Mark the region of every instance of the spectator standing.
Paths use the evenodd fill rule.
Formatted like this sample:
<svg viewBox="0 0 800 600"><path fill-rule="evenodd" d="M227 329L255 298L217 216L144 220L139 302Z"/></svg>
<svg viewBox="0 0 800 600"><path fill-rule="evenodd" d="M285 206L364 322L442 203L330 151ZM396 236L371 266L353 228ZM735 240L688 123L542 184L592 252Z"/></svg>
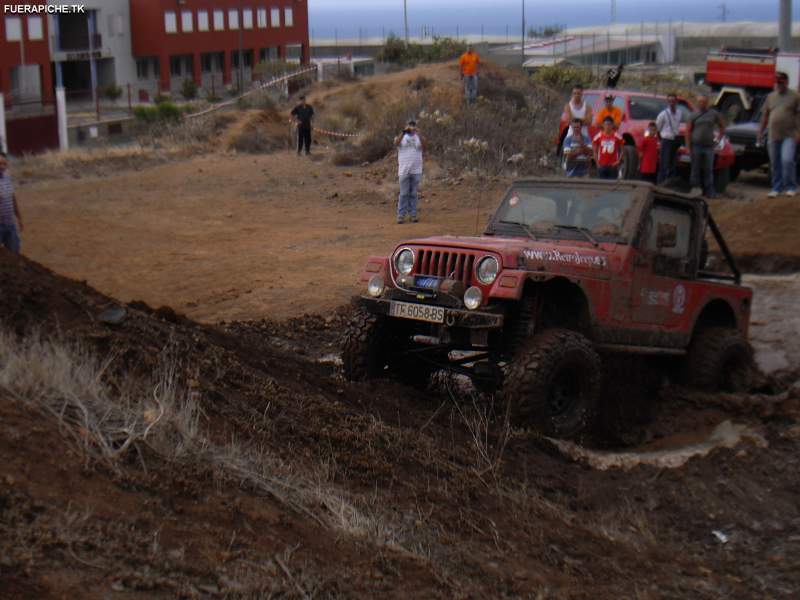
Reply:
<svg viewBox="0 0 800 600"><path fill-rule="evenodd" d="M409 120L403 131L395 138L394 143L398 148L398 173L400 190L398 198L397 217L397 224L404 224L406 216L410 217L412 222L418 222L417 208L418 190L422 178L424 141L416 129L416 124L415 120Z"/></svg>
<svg viewBox="0 0 800 600"><path fill-rule="evenodd" d="M698 109L690 118L686 130L686 146L691 158L691 179L692 193L698 196L701 191L706 197L711 198L715 197L713 174L715 139L715 128L720 136L724 135L725 125L721 115L715 110L709 107L709 99L707 95L703 94L697 97Z"/></svg>
<svg viewBox="0 0 800 600"><path fill-rule="evenodd" d="M653 183L657 183L657 179L659 152L659 142L656 122L650 122L643 138L639 165L641 179Z"/></svg>
<svg viewBox="0 0 800 600"><path fill-rule="evenodd" d="M604 98L604 105L597 113L595 120L595 125L602 128L602 124L606 117L611 117L614 123L615 129L620 126L623 116L622 110L618 107L614 105L615 96L609 93Z"/></svg>
<svg viewBox="0 0 800 600"><path fill-rule="evenodd" d="M622 138L615 130L612 117L606 117L603 122L603 130L596 135L593 141L595 161L598 167L597 172L598 178L603 179L617 179L619 175L619 169L624 142Z"/></svg>
<svg viewBox="0 0 800 600"><path fill-rule="evenodd" d="M683 113L678 107L677 94L671 93L667 96L667 107L657 115L656 124L661 142L657 183L661 184L675 175L675 163L679 145L680 128Z"/></svg>
<svg viewBox="0 0 800 600"><path fill-rule="evenodd" d="M461 77L463 81L466 100L470 104L474 103L477 97L478 85L478 72L480 64L480 58L471 45L468 45L465 53L460 56L459 63Z"/></svg>
<svg viewBox="0 0 800 600"><path fill-rule="evenodd" d="M583 125L583 132L588 135L588 127L592 122L592 107L583 99L583 86L579 84L573 87L571 98L569 102L565 105L564 112L562 117L567 123L571 123L575 118L580 119Z"/></svg>
<svg viewBox="0 0 800 600"><path fill-rule="evenodd" d="M592 144L589 136L582 132L582 128L583 124L581 120L576 118L571 123L570 130L564 139L563 148L563 168L567 177L585 177L588 173L590 160L592 156Z"/></svg>
<svg viewBox="0 0 800 600"><path fill-rule="evenodd" d="M296 125L298 134L298 143L297 154L300 155L304 147L306 155L310 154L312 123L314 115L314 111L312 106L306 102L306 95L300 95L300 104L294 107L291 113Z"/></svg>
<svg viewBox="0 0 800 600"><path fill-rule="evenodd" d="M768 196L775 197L783 190L787 196L795 196L797 191L795 157L797 144L800 139L800 128L797 123L800 118L800 94L788 88L788 75L783 72L777 72L774 91L767 96L761 121L759 125L759 142L763 143L764 130L768 128L768 152L770 160L772 183L772 189Z"/></svg>
<svg viewBox="0 0 800 600"><path fill-rule="evenodd" d="M17 204L14 186L8 171L8 163L7 156L0 151L0 245L15 253L20 254L21 243L17 228L18 226L20 232L24 230L22 219Z"/></svg>

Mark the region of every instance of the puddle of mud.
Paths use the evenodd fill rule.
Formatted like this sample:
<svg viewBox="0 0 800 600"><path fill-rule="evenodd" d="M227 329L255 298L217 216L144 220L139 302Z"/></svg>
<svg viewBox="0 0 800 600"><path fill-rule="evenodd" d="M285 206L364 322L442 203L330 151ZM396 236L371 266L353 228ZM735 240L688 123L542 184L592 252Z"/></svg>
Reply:
<svg viewBox="0 0 800 600"><path fill-rule="evenodd" d="M547 438L550 442L569 458L585 463L598 470L620 469L625 470L641 465L672 469L681 467L693 458L701 458L720 448L732 448L746 442L762 448L767 447L767 441L761 434L746 425L735 424L727 419L710 430L681 433L669 436L635 449L619 452L594 450L580 446L570 441Z"/></svg>

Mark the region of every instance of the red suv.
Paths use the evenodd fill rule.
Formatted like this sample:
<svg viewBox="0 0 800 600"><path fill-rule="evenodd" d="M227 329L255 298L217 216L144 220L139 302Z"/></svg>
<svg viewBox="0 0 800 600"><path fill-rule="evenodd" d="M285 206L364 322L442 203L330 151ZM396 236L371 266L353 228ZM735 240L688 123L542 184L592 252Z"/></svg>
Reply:
<svg viewBox="0 0 800 600"><path fill-rule="evenodd" d="M631 91L613 90L609 92L615 96L614 105L622 110L623 118L618 131L625 143L621 173L623 179L638 179L638 167L642 141L649 122L655 121L659 113L667 107L667 96ZM718 193L724 191L730 179L730 171L735 161L735 154L727 136L721 136L718 140L714 165L715 175L715 188ZM591 89L584 92L584 99L593 109L594 116L603 106L608 90ZM678 154L678 170L682 177L688 180L691 160L682 141ZM681 134L685 132L686 122L694 109L689 101L683 98L678 98L678 105L682 115ZM560 153L568 128L568 123L563 114L559 126L557 153ZM588 129L592 139L600 129L593 125Z"/></svg>

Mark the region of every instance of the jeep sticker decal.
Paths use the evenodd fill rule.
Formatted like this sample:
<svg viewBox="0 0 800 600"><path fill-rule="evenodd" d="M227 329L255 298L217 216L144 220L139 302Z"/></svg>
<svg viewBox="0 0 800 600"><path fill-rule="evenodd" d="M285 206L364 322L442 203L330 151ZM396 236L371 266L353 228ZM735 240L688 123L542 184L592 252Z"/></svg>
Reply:
<svg viewBox="0 0 800 600"><path fill-rule="evenodd" d="M685 310L687 295L686 289L683 284L679 284L674 288L673 295L672 309L675 314L682 314Z"/></svg>
<svg viewBox="0 0 800 600"><path fill-rule="evenodd" d="M607 259L603 256L568 252L564 253L557 250L547 250L525 249L523 253L524 258L528 260L545 261L573 265L589 266L603 268L607 267Z"/></svg>
<svg viewBox="0 0 800 600"><path fill-rule="evenodd" d="M659 306L668 307L670 304L670 299L671 295L669 291L662 291L653 289L641 288L640 295L644 304L651 306Z"/></svg>

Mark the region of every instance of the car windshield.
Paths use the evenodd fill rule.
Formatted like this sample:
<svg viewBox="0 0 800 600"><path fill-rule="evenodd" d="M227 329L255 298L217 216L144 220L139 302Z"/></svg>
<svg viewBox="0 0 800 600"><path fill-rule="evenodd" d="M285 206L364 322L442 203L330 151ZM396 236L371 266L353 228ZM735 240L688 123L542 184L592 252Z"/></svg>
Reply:
<svg viewBox="0 0 800 600"><path fill-rule="evenodd" d="M660 98L645 96L630 96L630 118L633 120L640 120L655 121L659 113L663 111L667 106L667 100L664 98ZM686 122L691 111L684 102L679 101L678 108L681 114L681 121Z"/></svg>
<svg viewBox="0 0 800 600"><path fill-rule="evenodd" d="M490 230L515 230L515 235L519 229L522 235L577 239L587 239L586 233L593 237L622 241L626 238L625 225L635 195L632 190L596 189L578 189L562 187L535 187L517 186L509 192L496 212Z"/></svg>

